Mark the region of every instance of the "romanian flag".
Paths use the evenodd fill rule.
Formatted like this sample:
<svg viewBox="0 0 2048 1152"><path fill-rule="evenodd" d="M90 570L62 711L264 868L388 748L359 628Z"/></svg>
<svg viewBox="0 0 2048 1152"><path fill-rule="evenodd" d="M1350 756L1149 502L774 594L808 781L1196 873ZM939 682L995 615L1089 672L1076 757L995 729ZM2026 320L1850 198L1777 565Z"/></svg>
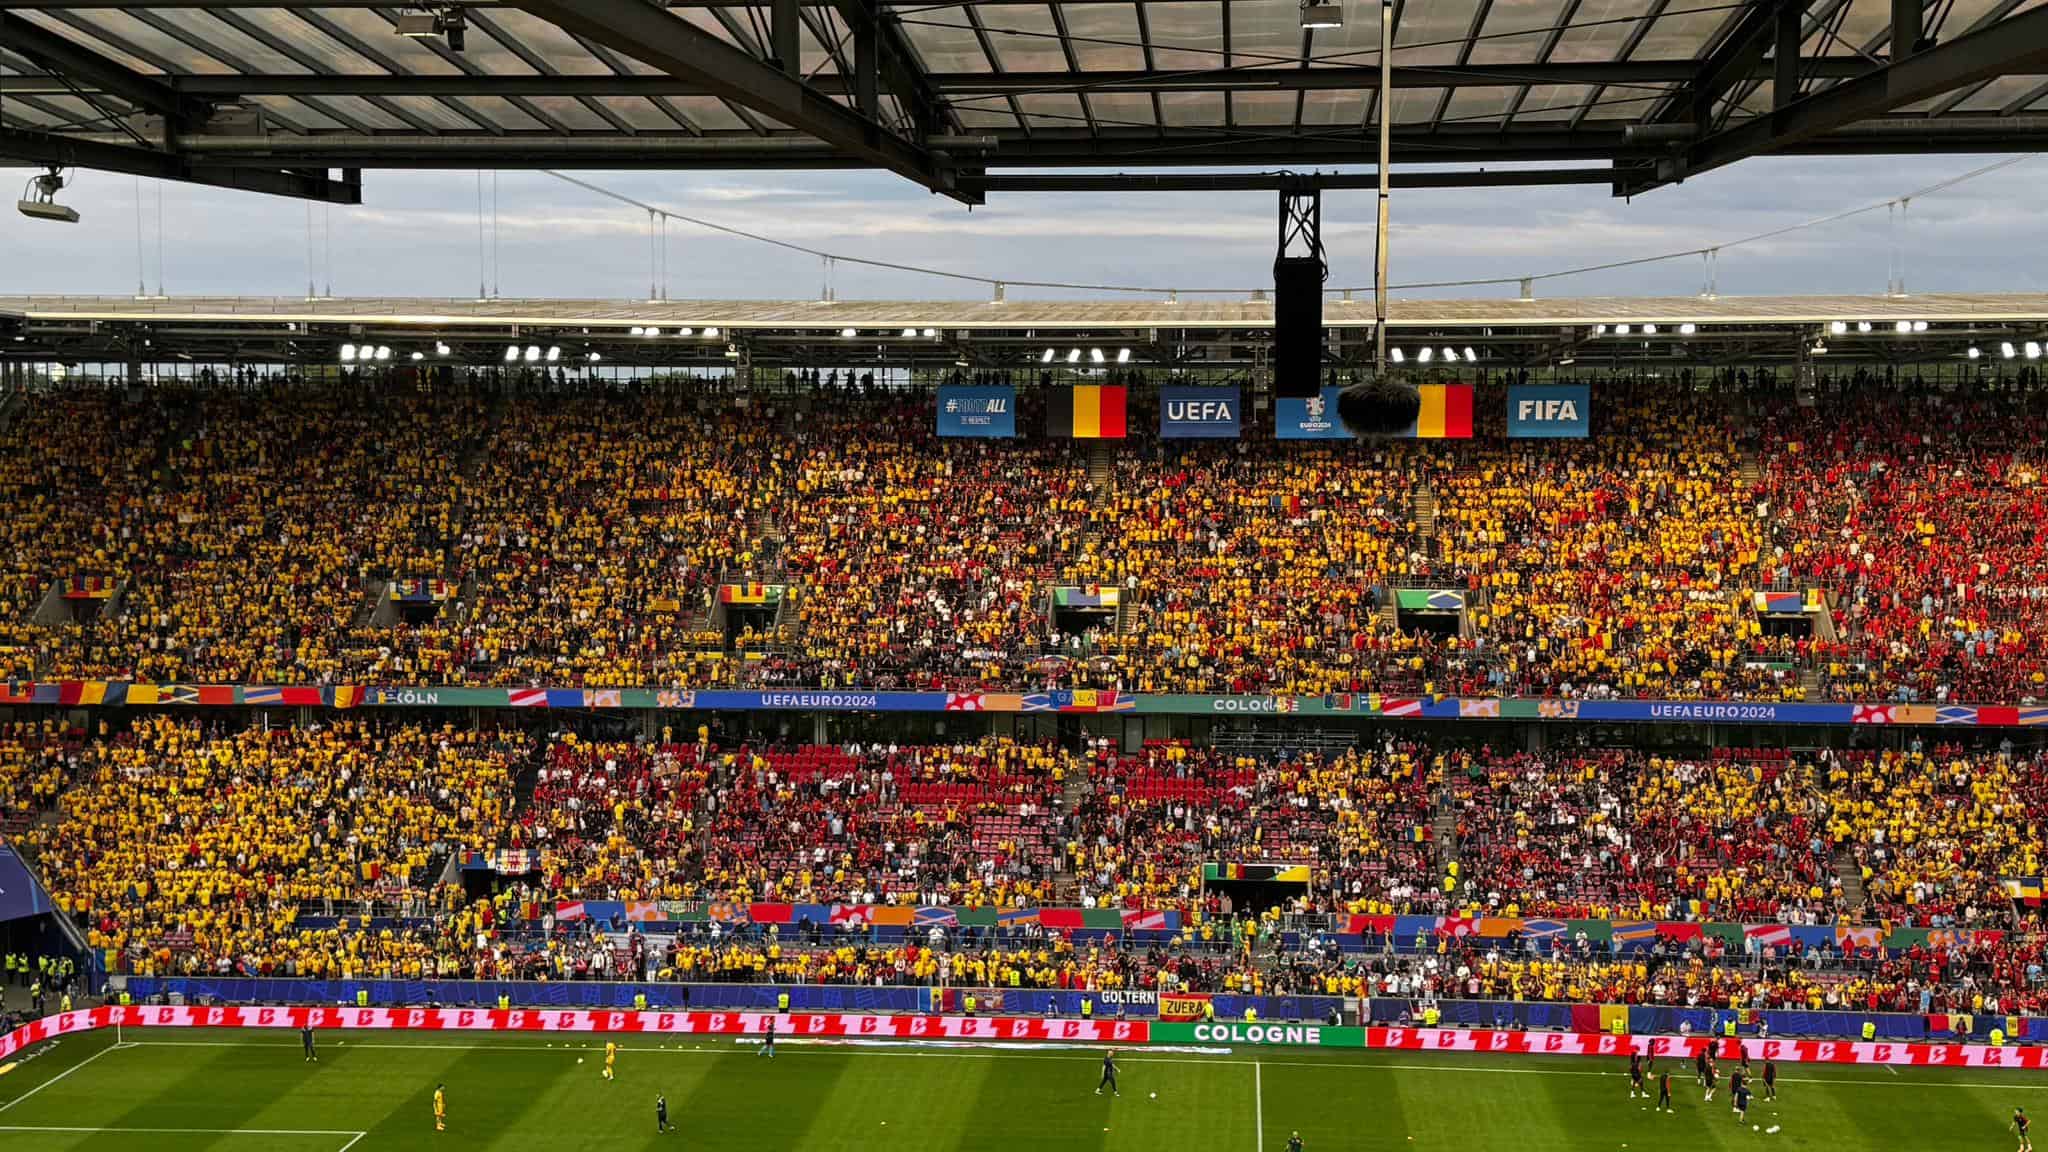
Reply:
<svg viewBox="0 0 2048 1152"><path fill-rule="evenodd" d="M1419 385L1421 408L1410 434L1411 438L1436 439L1473 439L1473 385L1465 383Z"/></svg>
<svg viewBox="0 0 2048 1152"><path fill-rule="evenodd" d="M1067 437L1081 439L1123 439L1126 435L1126 389L1121 386L1080 385L1067 389L1052 389L1048 402L1047 433L1048 437Z"/></svg>
<svg viewBox="0 0 2048 1152"><path fill-rule="evenodd" d="M779 601L783 586L757 583L723 584L719 590L720 603L735 605L761 605Z"/></svg>

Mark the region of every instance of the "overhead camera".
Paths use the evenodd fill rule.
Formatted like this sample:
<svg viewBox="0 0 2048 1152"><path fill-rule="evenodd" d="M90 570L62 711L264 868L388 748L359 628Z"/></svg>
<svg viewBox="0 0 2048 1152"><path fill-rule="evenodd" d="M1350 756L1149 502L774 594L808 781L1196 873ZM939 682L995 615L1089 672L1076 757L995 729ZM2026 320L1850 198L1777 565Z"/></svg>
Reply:
<svg viewBox="0 0 2048 1152"><path fill-rule="evenodd" d="M17 205L22 214L33 218L74 224L79 222L81 216L75 209L55 202L56 195L66 185L60 170L53 168L46 173L32 178Z"/></svg>

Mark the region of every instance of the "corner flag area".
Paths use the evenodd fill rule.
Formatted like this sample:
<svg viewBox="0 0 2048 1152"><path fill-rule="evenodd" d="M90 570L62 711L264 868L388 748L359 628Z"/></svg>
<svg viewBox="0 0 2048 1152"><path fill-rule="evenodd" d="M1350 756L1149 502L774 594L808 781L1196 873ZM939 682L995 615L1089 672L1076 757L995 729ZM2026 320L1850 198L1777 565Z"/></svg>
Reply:
<svg viewBox="0 0 2048 1152"><path fill-rule="evenodd" d="M1232 1048L1200 1052L1120 1052L1122 1097L1093 1095L1100 1057L1096 1049L862 1046L784 1041L776 1061L755 1060L749 1039L635 1036L621 1049L616 1082L601 1078L603 1036L320 1034L318 1063L304 1060L297 1035L271 1030L207 1029L172 1035L142 1029L66 1036L20 1057L0 1079L0 1139L11 1152L98 1150L361 1152L388 1149L679 1148L737 1150L973 1150L1279 1152L1298 1131L1306 1149L1583 1152L1680 1147L1891 1150L2013 1148L2006 1124L2015 1105L2048 1107L2048 1073L2024 1070L1786 1066L1776 1102L1757 1098L1745 1122L1732 1116L1725 1090L1707 1102L1686 1061L1658 1061L1671 1075L1676 1112L1663 1114L1630 1095L1625 1063L1618 1059ZM431 1098L446 1084L448 1130L435 1132ZM657 1133L655 1097L666 1096L675 1133Z"/></svg>

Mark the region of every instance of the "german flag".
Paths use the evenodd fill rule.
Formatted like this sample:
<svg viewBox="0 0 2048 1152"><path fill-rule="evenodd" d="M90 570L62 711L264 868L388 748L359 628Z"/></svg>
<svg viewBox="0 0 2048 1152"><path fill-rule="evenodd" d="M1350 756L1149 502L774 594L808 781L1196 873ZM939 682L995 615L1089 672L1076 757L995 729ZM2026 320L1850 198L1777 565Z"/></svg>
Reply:
<svg viewBox="0 0 2048 1152"><path fill-rule="evenodd" d="M1469 439L1473 437L1473 385L1465 383L1419 385L1421 408L1411 435L1415 438L1436 439Z"/></svg>
<svg viewBox="0 0 2048 1152"><path fill-rule="evenodd" d="M1047 433L1049 437L1088 439L1122 439L1126 437L1126 389L1122 386L1079 385L1068 389L1053 389L1048 402Z"/></svg>

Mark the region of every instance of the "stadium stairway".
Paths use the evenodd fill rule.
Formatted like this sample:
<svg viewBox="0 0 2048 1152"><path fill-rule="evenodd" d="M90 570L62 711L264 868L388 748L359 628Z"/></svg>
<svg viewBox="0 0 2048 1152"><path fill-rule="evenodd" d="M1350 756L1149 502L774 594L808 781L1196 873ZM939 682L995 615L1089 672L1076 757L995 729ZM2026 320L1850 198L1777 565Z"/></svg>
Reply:
<svg viewBox="0 0 2048 1152"><path fill-rule="evenodd" d="M1745 452L1741 459L1739 467L1739 477L1746 490L1753 491L1760 482L1761 474L1758 458L1752 452Z"/></svg>
<svg viewBox="0 0 2048 1152"><path fill-rule="evenodd" d="M1867 892L1863 881L1861 868L1851 848L1847 844L1837 846L1833 854L1833 866L1841 882L1844 904L1852 920L1860 920L1867 903Z"/></svg>
<svg viewBox="0 0 2048 1152"><path fill-rule="evenodd" d="M1426 545L1433 544L1437 517L1437 501L1428 479L1423 476L1414 492L1411 503L1411 510L1419 537Z"/></svg>
<svg viewBox="0 0 2048 1152"><path fill-rule="evenodd" d="M0 398L0 433L4 433L16 417L28 407L27 392L12 392Z"/></svg>
<svg viewBox="0 0 2048 1152"><path fill-rule="evenodd" d="M1113 474L1114 448L1110 442L1096 442L1090 446L1088 474L1091 486L1099 493L1107 493L1112 486Z"/></svg>

